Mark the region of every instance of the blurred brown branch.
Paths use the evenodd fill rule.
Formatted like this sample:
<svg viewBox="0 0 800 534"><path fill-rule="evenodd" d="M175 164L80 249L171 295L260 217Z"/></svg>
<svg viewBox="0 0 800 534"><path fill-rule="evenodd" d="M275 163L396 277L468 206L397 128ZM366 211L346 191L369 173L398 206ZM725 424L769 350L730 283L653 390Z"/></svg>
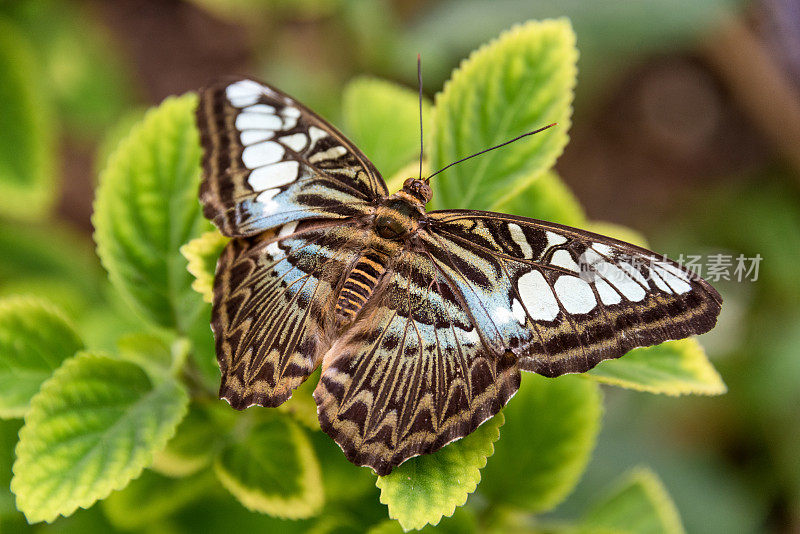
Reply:
<svg viewBox="0 0 800 534"><path fill-rule="evenodd" d="M763 134L796 169L800 172L800 95L786 73L778 64L766 45L742 20L737 18L728 20L708 41L704 47L705 55L743 110Z"/></svg>

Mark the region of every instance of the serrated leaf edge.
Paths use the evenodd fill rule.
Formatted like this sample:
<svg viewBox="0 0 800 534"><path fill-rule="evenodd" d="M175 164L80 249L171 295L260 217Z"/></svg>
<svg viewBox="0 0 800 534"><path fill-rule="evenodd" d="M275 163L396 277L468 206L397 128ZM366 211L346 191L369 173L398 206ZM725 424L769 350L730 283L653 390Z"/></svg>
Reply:
<svg viewBox="0 0 800 534"><path fill-rule="evenodd" d="M224 487L246 508L254 512L264 513L276 517L284 519L302 519L314 516L321 510L324 503L324 495L320 479L316 475L320 473L320 467L313 447L301 427L293 419L287 419L293 440L297 447L299 455L306 463L300 483L302 490L299 496L284 498L266 494L243 485L222 466L219 454L215 460L213 467L216 475Z"/></svg>
<svg viewBox="0 0 800 534"><path fill-rule="evenodd" d="M500 429L506 421L501 411L495 417L502 417L502 421L495 428L487 443L477 450L478 454L482 455L482 460L471 469L475 472L467 475L471 478L463 483L464 495L463 500L454 502L451 508L442 512L436 511L426 517L423 513L416 522L406 524L394 514L392 504L385 499L383 491L386 477L377 476L376 485L381 491L379 502L388 507L388 514L391 519L397 520L404 532L412 530L420 530L429 524L434 526L438 525L443 517L451 517L457 508L466 504L469 497L476 489L481 479L481 471L486 465L489 459L494 453L494 443L500 438ZM457 440L448 445L461 441ZM489 418L487 422L493 419Z"/></svg>
<svg viewBox="0 0 800 534"><path fill-rule="evenodd" d="M97 485L96 496L88 498L55 512L41 513L32 517L28 512L23 512L29 523L33 523L42 521L51 523L60 516L67 517L71 515L79 508L88 509L98 501L103 500L114 491L123 489L133 480L139 477L144 470L152 463L155 451L161 450L174 435L178 425L188 411L188 397L182 387L185 400L182 411L171 433L167 432L160 436L153 445L150 452L145 455L145 460L141 466L124 470L118 481L108 480ZM76 356L65 361L42 386L40 390L31 402L31 409L25 419L25 425L20 429L18 442L15 448L15 461L12 467L13 476L10 487L12 493L16 494L15 483L18 471L24 464L20 465L19 454L24 453L23 440L30 432L29 422L39 422L37 417L29 417L33 412L34 402L39 402L36 398L44 398L51 383L60 379L62 375L68 375L78 362L89 359L108 359L116 362L120 361L104 353L79 352ZM155 387L146 395L149 396L159 388ZM17 495L17 505L19 508L19 499ZM165 381L160 387L169 382Z"/></svg>
<svg viewBox="0 0 800 534"><path fill-rule="evenodd" d="M192 289L201 295L204 302L212 303L213 297L213 284L215 273L206 271L202 255L215 246L227 244L229 238L225 237L218 231L209 231L183 245L179 250L182 255L188 261L187 268L189 272L195 279L191 285Z"/></svg>

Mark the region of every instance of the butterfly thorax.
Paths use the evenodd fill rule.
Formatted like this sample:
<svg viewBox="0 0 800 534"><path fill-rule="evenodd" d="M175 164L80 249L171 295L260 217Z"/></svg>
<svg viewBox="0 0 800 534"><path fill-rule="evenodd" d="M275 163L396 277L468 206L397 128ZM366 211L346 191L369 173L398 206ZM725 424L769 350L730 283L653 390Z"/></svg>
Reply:
<svg viewBox="0 0 800 534"><path fill-rule="evenodd" d="M419 228L420 221L425 215L425 205L431 198L430 187L424 182L413 178L406 181L402 190L386 198L376 210L373 225L374 232L349 273L339 293L335 310L339 326L345 326L351 323L371 297L392 260L404 247L406 242L413 238Z"/></svg>

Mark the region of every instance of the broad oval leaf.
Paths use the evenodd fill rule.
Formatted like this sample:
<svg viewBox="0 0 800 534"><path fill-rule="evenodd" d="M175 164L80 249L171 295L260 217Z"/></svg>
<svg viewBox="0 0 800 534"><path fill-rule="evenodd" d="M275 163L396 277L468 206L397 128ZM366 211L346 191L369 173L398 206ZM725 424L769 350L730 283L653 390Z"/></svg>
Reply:
<svg viewBox="0 0 800 534"><path fill-rule="evenodd" d="M458 506L462 506L481 480L481 470L494 452L494 444L499 438L504 416L500 413L467 436L448 445L435 453L412 458L394 469L390 475L379 477L376 484L381 490L380 502L388 506L389 517L397 520L404 530L423 528L427 524L437 525L443 516L451 516Z"/></svg>
<svg viewBox="0 0 800 534"><path fill-rule="evenodd" d="M515 27L473 53L454 73L435 100L434 113L434 130L430 139L431 168L440 169L452 162L557 121L556 127L455 166L433 179L435 193L432 201L435 207L487 209L501 199L523 189L541 172L551 167L567 143L577 59L574 34L567 19L532 21Z"/></svg>
<svg viewBox="0 0 800 534"><path fill-rule="evenodd" d="M577 483L591 456L600 427L602 411L602 400L599 386L578 376L563 376L555 379L524 373L520 390L504 409L506 424L503 428L503 438L495 446L496 452L483 472L483 479L479 491L494 503L506 505L511 504L530 512L539 512L551 509L564 499Z"/></svg>
<svg viewBox="0 0 800 534"><path fill-rule="evenodd" d="M345 87L343 109L345 130L362 152L371 160L386 180L411 162L419 160L420 150L419 96L417 92L385 80L368 77L358 77ZM422 114L425 133L431 130L431 104L426 98L422 101ZM414 175L418 174L418 165L414 170Z"/></svg>
<svg viewBox="0 0 800 534"><path fill-rule="evenodd" d="M282 414L270 414L267 419L258 423L240 440L229 445L218 454L214 465L216 473L222 484L248 509L283 518L297 519L310 517L320 512L324 501L320 468L315 452L305 431L291 418Z"/></svg>
<svg viewBox="0 0 800 534"><path fill-rule="evenodd" d="M236 420L236 415L229 407L214 403L207 406L193 403L187 415L179 425L173 438L169 441L164 449L156 453L152 469L164 475L175 478L190 476L210 465L214 457L219 451L223 444L224 433Z"/></svg>
<svg viewBox="0 0 800 534"><path fill-rule="evenodd" d="M152 462L154 452L163 448L186 412L189 399L183 387L169 378L155 387L144 371L135 364L96 354L83 353L66 361L42 387L31 403L16 451L11 488L17 498L17 506L31 523L42 521L53 522L59 515L68 516L79 507L86 508L115 490L125 486Z"/></svg>
<svg viewBox="0 0 800 534"><path fill-rule="evenodd" d="M684 530L676 507L657 475L647 468L637 468L622 477L608 494L595 503L584 519L583 524L588 531L596 531L604 529L625 534L683 534Z"/></svg>
<svg viewBox="0 0 800 534"><path fill-rule="evenodd" d="M717 395L725 393L727 389L721 377L708 359L704 350L695 337L680 340L670 341L651 347L634 349L621 358L602 362L588 373L590 377L601 382L630 389L670 395L696 394Z"/></svg>
<svg viewBox="0 0 800 534"><path fill-rule="evenodd" d="M78 335L59 310L45 301L33 298L11 297L0 300L0 418L22 417L27 410L31 399L42 385L64 361L83 348L83 344Z"/></svg>
<svg viewBox="0 0 800 534"><path fill-rule="evenodd" d="M179 251L181 246L212 227L203 217L197 197L200 175L200 149L194 114L197 101L196 94L167 98L159 107L148 112L142 122L136 126L109 159L100 179L93 218L98 253L113 283L123 296L154 323L186 333L202 308L191 289L192 277L186 269L186 261Z"/></svg>
<svg viewBox="0 0 800 534"><path fill-rule="evenodd" d="M54 147L54 120L50 108L46 90L41 86L37 72L39 65L25 36L13 25L4 19L0 20L0 99L4 104L0 119L0 213L28 219L39 217L52 201L55 188L53 159Z"/></svg>

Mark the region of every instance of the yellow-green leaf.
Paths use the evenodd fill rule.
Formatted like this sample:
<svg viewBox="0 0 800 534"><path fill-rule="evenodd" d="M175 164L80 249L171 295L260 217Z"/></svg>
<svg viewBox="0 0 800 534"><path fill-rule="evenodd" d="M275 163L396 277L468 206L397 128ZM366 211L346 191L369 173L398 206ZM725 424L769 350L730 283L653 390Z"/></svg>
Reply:
<svg viewBox="0 0 800 534"><path fill-rule="evenodd" d="M387 476L378 477L376 484L381 490L380 502L387 505L390 517L397 520L404 530L420 529L428 524L437 525L443 516L451 516L458 506L462 506L481 480L480 470L486 465L487 460L494 452L494 444L499 438L505 416L501 413L480 426L476 431L432 454L414 457L397 467Z"/></svg>
<svg viewBox="0 0 800 534"><path fill-rule="evenodd" d="M434 130L430 138L431 168L439 169L450 163L535 129L557 122L553 128L450 168L432 180L435 192L433 203L434 207L487 209L500 200L525 189L541 172L550 168L567 143L576 70L577 51L575 47L575 36L567 19L528 22L514 27L471 54L454 73L435 100L434 113Z"/></svg>
<svg viewBox="0 0 800 534"><path fill-rule="evenodd" d="M203 218L197 196L200 177L200 148L194 114L197 98L193 93L167 99L158 107L149 111L108 160L97 191L93 221L98 253L114 285L126 299L149 320L161 326L177 328L185 334L202 310L191 288L192 277L186 269L186 259L178 252L181 246L211 229L210 223Z"/></svg>
<svg viewBox="0 0 800 534"><path fill-rule="evenodd" d="M652 347L634 349L619 359L603 361L589 372L588 376L601 382L635 390L672 395L693 394L715 395L725 393L727 389L722 379L708 359L703 348L694 337L680 340L670 341Z"/></svg>
<svg viewBox="0 0 800 534"><path fill-rule="evenodd" d="M497 201L490 209L492 211L513 214L576 227L585 227L586 219L583 209L577 199L568 187L554 171L550 170L540 173L533 180L529 181L524 189Z"/></svg>
<svg viewBox="0 0 800 534"><path fill-rule="evenodd" d="M172 380L166 380L155 386L144 371L134 364L91 353L83 353L66 361L41 388L31 401L16 451L11 488L16 496L18 509L23 512L30 523L42 521L53 522L59 515L70 516L78 507L87 508L113 491L124 487L152 462L154 452L164 447L187 411L188 397L182 385Z"/></svg>
<svg viewBox="0 0 800 534"><path fill-rule="evenodd" d="M192 289L201 294L205 302L211 303L213 296L213 283L216 269L216 265L221 253L229 239L217 231L209 231L179 248L181 253L188 262L187 269L195 278L191 285Z"/></svg>

